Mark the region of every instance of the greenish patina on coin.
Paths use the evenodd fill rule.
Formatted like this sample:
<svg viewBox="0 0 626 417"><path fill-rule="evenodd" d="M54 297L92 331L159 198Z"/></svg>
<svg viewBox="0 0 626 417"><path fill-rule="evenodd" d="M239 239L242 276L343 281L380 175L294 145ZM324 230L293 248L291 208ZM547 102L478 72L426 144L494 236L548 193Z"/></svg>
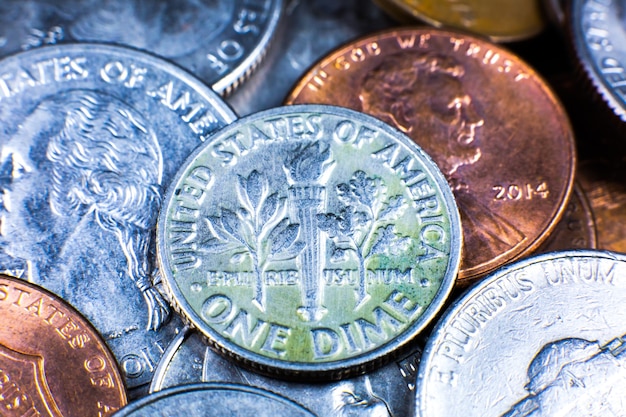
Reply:
<svg viewBox="0 0 626 417"><path fill-rule="evenodd" d="M164 281L178 309L220 351L262 371L275 374L337 377L383 364L393 352L419 333L438 311L453 286L460 259L461 236L459 216L449 186L432 160L405 135L372 117L347 109L318 104L277 108L240 119L210 138L188 158L170 187L158 225L158 250Z"/></svg>

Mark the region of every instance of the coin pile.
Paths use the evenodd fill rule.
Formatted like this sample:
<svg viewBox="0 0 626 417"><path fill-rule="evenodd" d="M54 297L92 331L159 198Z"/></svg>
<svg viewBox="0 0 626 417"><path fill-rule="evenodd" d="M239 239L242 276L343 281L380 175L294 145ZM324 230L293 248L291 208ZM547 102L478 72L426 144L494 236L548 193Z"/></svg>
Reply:
<svg viewBox="0 0 626 417"><path fill-rule="evenodd" d="M346 0L78 1L7 0L0 3L0 169L0 416L298 415L307 416L482 416L626 416L625 321L620 312L626 298L626 252L624 165L626 29L620 3L612 0L537 1Z"/></svg>

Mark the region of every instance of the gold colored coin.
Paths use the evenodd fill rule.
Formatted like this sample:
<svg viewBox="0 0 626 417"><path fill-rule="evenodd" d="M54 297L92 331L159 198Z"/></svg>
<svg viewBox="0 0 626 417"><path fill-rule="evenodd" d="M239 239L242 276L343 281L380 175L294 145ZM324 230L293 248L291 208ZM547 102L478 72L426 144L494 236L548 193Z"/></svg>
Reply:
<svg viewBox="0 0 626 417"><path fill-rule="evenodd" d="M437 27L447 26L467 30L485 36L496 42L510 42L529 38L541 32L546 24L540 0L374 0L377 4L391 15L402 20L415 19Z"/></svg>
<svg viewBox="0 0 626 417"><path fill-rule="evenodd" d="M116 363L105 343L90 323L64 301L51 293L25 281L0 275L0 417L34 417L38 416L61 417L104 417L109 416L126 404L126 392Z"/></svg>

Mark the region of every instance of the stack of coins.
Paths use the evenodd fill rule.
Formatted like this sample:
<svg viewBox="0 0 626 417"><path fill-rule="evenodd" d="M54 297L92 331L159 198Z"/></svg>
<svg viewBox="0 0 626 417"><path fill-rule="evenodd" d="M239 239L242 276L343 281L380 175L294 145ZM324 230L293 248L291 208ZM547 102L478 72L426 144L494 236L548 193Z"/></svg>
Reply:
<svg viewBox="0 0 626 417"><path fill-rule="evenodd" d="M626 27L618 2L592 0L456 1L397 0L357 1L299 0L47 2L10 0L0 4L0 83L1 157L0 283L0 415L133 416L162 414L435 416L626 415L620 388L626 384L622 363L624 326L615 305L621 305L626 239L622 226L625 112L623 43Z"/></svg>

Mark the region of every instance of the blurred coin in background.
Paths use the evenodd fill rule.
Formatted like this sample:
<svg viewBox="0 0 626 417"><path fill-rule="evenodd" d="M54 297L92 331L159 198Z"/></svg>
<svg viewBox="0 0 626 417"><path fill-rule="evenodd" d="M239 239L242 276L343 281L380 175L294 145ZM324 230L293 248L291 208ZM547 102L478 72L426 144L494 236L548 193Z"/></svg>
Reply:
<svg viewBox="0 0 626 417"><path fill-rule="evenodd" d="M495 42L510 42L529 38L541 32L545 26L546 22L540 0L451 0L447 1L435 0L374 0L378 5L389 13L402 21L417 20L436 27L447 27L461 29L486 37Z"/></svg>
<svg viewBox="0 0 626 417"><path fill-rule="evenodd" d="M597 246L596 229L594 217L590 204L578 180L575 184L574 189L565 212L554 230L536 252L540 253L560 250L575 249L595 249ZM605 247L603 249L612 250L609 248ZM579 172L577 171L577 179Z"/></svg>
<svg viewBox="0 0 626 417"><path fill-rule="evenodd" d="M0 3L0 56L40 46L68 42L94 42L120 44L148 51L176 62L210 85L219 93L227 94L249 75L262 59L275 33L283 9L283 0L164 0L152 1L140 0L88 1L68 0L57 2L42 0L7 0Z"/></svg>
<svg viewBox="0 0 626 417"><path fill-rule="evenodd" d="M171 388L151 395L132 403L115 414L115 417L152 417L158 415L185 415L197 417L217 417L221 416L244 417L254 416L259 417L291 416L296 417L315 417L312 413L296 403L271 392L263 389L233 384L209 383L189 385Z"/></svg>
<svg viewBox="0 0 626 417"><path fill-rule="evenodd" d="M623 2L619 1L573 0L571 7L572 11L569 22L570 36L578 62L579 70L586 81L589 92L610 111L615 118L621 121L622 128L626 118L626 19ZM624 146L620 136L619 143Z"/></svg>

